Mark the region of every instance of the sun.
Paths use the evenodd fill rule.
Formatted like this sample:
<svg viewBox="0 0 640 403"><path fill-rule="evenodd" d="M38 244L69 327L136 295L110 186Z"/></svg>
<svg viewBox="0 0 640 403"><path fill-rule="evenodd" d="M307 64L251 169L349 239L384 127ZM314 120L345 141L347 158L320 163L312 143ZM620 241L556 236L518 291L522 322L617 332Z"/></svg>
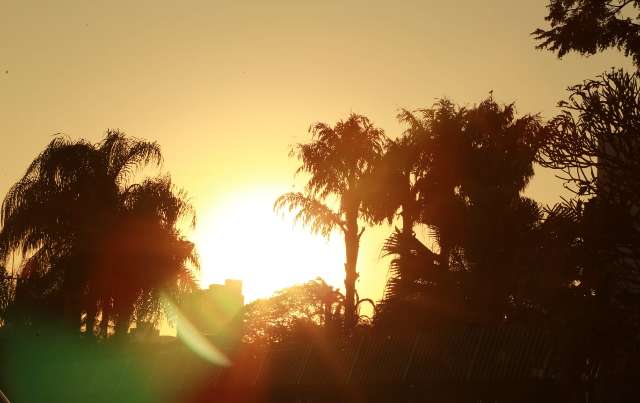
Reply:
<svg viewBox="0 0 640 403"><path fill-rule="evenodd" d="M320 277L335 287L342 288L343 283L344 246L338 233L333 234L329 239L311 233L300 225L293 222L293 216L289 214L279 215L272 210L273 202L283 191L276 189L267 189L263 188L229 195L214 206L201 217L192 238L197 246L201 264L200 283L203 288L212 283L219 283L228 278L242 279L245 301L271 296L275 291L294 284Z"/></svg>

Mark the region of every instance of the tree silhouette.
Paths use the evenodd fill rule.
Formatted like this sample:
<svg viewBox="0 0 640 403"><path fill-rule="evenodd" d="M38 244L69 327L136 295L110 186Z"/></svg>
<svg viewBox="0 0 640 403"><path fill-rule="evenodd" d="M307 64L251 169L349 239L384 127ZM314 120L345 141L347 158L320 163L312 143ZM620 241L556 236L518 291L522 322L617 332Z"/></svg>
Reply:
<svg viewBox="0 0 640 403"><path fill-rule="evenodd" d="M450 253L458 228L453 218L460 215L462 204L456 203L454 189L459 180L460 164L465 158L456 158L455 154L464 152L464 148L457 142L461 139L450 133L460 133L462 115L449 100L441 100L431 109L424 109L413 112L402 110L397 120L409 126L402 136L386 144L385 153L370 179L374 183L366 200L367 206L373 211L372 216L379 221L385 218L391 220L397 214L402 220L402 227L389 237L382 248L385 256L394 256L390 264L390 276L387 283L378 321L390 319L407 322L407 316L419 300L424 304L424 297L434 295L433 285L438 282L442 289L445 280L440 274L448 270ZM437 254L416 238L413 229L417 223L427 226L432 236L436 239L440 250Z"/></svg>
<svg viewBox="0 0 640 403"><path fill-rule="evenodd" d="M421 160L420 150L416 143L415 137L408 133L398 138L386 141L382 158L375 164L370 175L365 178L364 205L372 219L377 222L387 221L391 222L397 217L401 218L401 231L406 234L411 234L418 217L419 206L418 201L418 188L417 184L421 181L424 170L420 164Z"/></svg>
<svg viewBox="0 0 640 403"><path fill-rule="evenodd" d="M517 118L514 105L499 105L490 97L466 113L464 135L470 140L471 150L459 191L467 206L463 241L464 257L473 279L468 294L479 303L474 303L474 309L481 317L491 320L500 320L504 317L509 297L518 279L519 251L527 247L531 231L540 218L540 210L536 203L521 194L534 174L533 163L544 136L544 129L538 116L528 114Z"/></svg>
<svg viewBox="0 0 640 403"><path fill-rule="evenodd" d="M409 126L405 134L414 138L414 147L418 148L417 170L420 174L416 175L415 188L418 193L419 221L428 227L440 250L437 263L445 271L449 269L451 260L462 239L462 219L465 207L458 191L468 163L471 148L469 139L464 136L466 109L457 107L452 101L441 99L430 109L424 109L413 112L404 110L398 117L401 122Z"/></svg>
<svg viewBox="0 0 640 403"><path fill-rule="evenodd" d="M544 166L561 171L561 177L569 189L579 196L590 196L597 195L628 204L630 208L640 205L640 162L636 156L640 147L640 136L637 129L640 125L640 78L637 73L630 74L620 70L613 70L594 79L570 87L568 100L559 102L561 113L549 122L549 137L541 151L539 163Z"/></svg>
<svg viewBox="0 0 640 403"><path fill-rule="evenodd" d="M297 337L304 336L309 332L313 332L317 335L331 336L337 336L343 319L344 303L344 295L324 282L324 280L318 278L299 285L295 285L275 292L272 297L255 301L247 305L243 310L243 332L245 341L252 343L275 343L289 341Z"/></svg>
<svg viewBox="0 0 640 403"><path fill-rule="evenodd" d="M355 285L357 277L357 262L360 239L364 230L358 223L358 219L366 215L363 205L364 179L369 174L381 155L385 137L383 131L377 128L364 116L352 114L345 120L337 122L333 128L325 123L317 123L311 126L312 142L298 145L291 152L303 163L296 171L310 174L305 193L293 192L282 195L274 203L274 210L297 211L296 219L301 221L313 231L327 236L335 229L341 230L344 236L346 258L345 265L345 328L350 330L356 323L356 296ZM337 210L333 210L329 204L334 197L338 205Z"/></svg>
<svg viewBox="0 0 640 403"><path fill-rule="evenodd" d="M540 163L544 166L556 169L568 188L578 197L581 208L577 225L580 243L585 246L580 251L577 265L581 274L574 289L586 295L577 302L590 308L591 315L572 314L580 328L586 328L595 340L588 354L601 353L604 357L623 356L640 334L640 263L640 219L638 215L640 184L640 165L637 157L640 140L638 136L640 87L637 73L630 74L620 70L612 70L593 79L571 87L568 100L560 102L561 113L550 121L547 140L539 156ZM602 351L603 346L609 346L610 351Z"/></svg>
<svg viewBox="0 0 640 403"><path fill-rule="evenodd" d="M550 121L547 140L539 156L539 164L560 171L559 177L565 181L565 186L583 199L591 198L588 204L590 213L585 218L592 224L586 236L602 240L594 243L593 248L599 251L598 258L600 276L610 277L612 282L619 282L616 286L594 286L594 289L606 288L627 295L624 299L631 302L639 297L628 291L640 285L640 269L636 263L640 257L640 218L637 213L640 202L640 163L637 158L640 142L637 128L640 124L640 83L638 73L629 74L621 70L614 70L569 88L570 95L567 101L559 102L562 112ZM608 234L607 238L598 238L595 234ZM636 303L625 304L629 306L640 305Z"/></svg>
<svg viewBox="0 0 640 403"><path fill-rule="evenodd" d="M137 325L146 324L156 326L161 318L162 302L161 294L177 299L185 292L193 290L196 286L191 269L199 267L194 244L184 238L176 226L182 218L190 218L191 224L195 226L195 216L184 192L175 190L169 177L165 177L148 179L141 183L130 186L122 196L123 207L118 223L111 234L107 234L103 247L103 255L99 257L97 262L100 269L92 282L106 298L100 299L107 302L107 310L113 312L116 323L116 333L126 333L133 318Z"/></svg>
<svg viewBox="0 0 640 403"><path fill-rule="evenodd" d="M164 256L169 241L174 241L189 249L173 227L177 219L188 210L181 194L173 194L169 179L152 180L139 185L132 184L133 175L142 167L162 162L158 144L127 137L118 131L109 131L100 143L92 144L83 140L73 141L60 137L55 138L31 164L23 177L11 188L2 205L2 230L0 234L0 258L4 260L12 251L22 251L24 262L16 290L16 302L40 312L48 310L63 317L68 327L78 329L82 316L88 332L94 331L96 314L101 317L101 329L105 335L111 320L121 328L127 330L132 306L138 297L131 289L139 286L138 278L143 277L164 285L169 279L158 276L164 268L154 267L155 272L139 275L147 266L133 265L140 262L140 254L153 255L151 245ZM138 237L130 237L136 230ZM132 259L134 250L138 259Z"/></svg>
<svg viewBox="0 0 640 403"><path fill-rule="evenodd" d="M546 49L556 52L560 58L573 50L584 55L591 55L612 47L624 51L625 55L632 57L636 65L640 65L640 27L637 13L640 6L640 1L636 0L551 0L548 6L549 12L545 18L552 26L548 29L537 29L532 33L539 42L537 49ZM628 16L634 13L633 18Z"/></svg>
<svg viewBox="0 0 640 403"><path fill-rule="evenodd" d="M460 318L469 315L485 320L505 317L507 299L515 284L518 251L526 245L530 231L539 218L538 205L519 195L533 175L533 161L541 141L542 126L537 116L516 117L513 105L500 106L491 97L470 109L461 108L446 100L439 101L431 108L413 112L403 111L398 118L410 126L401 139L411 139L411 161L398 166L411 166L412 174L390 186L383 180L383 185L397 195L412 194L404 203L395 202L388 211L413 206L417 223L427 226L439 250L437 254L414 237L411 228L394 234L385 242L384 253L397 256L391 263L391 272L382 312L390 310L401 300L420 304L434 317L441 315ZM400 310L407 309L406 303L399 302ZM462 301L475 301L471 305Z"/></svg>
<svg viewBox="0 0 640 403"><path fill-rule="evenodd" d="M179 220L190 217L192 226L195 225L195 213L186 199L186 193L175 189L168 177L145 181L134 191L128 193L128 198L125 202L127 215L123 229L135 240L144 239L131 254L122 257L131 259L128 273L139 273L127 287L135 292L128 291L130 296L136 295L132 311L129 305L122 305L129 318L127 322L120 321L122 331L126 331L132 314L137 325L146 324L154 327L159 324L167 296L174 301L179 301L184 294L197 288L193 270L199 268L198 256L194 244L186 239L177 228ZM132 236L136 231L132 228L131 221L138 222L137 229L137 237Z"/></svg>

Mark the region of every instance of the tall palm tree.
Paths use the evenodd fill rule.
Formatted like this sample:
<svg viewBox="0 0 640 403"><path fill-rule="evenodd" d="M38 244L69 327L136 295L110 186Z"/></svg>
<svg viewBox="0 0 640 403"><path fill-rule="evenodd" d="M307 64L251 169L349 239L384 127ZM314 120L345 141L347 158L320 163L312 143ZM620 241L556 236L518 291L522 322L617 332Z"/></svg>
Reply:
<svg viewBox="0 0 640 403"><path fill-rule="evenodd" d="M365 227L359 225L359 218L367 216L362 205L365 179L381 156L385 139L384 132L375 126L363 115L352 114L345 120L339 121L332 127L324 123L317 123L311 126L312 142L298 145L291 151L302 163L297 172L309 173L310 177L306 185L305 192L292 192L284 194L275 201L274 206L275 211L286 209L297 212L295 219L310 227L312 231L327 236L335 229L341 230L345 239L345 328L351 330L357 321L355 284L357 279L357 261L360 240ZM333 209L330 204L333 199L337 202L337 209Z"/></svg>
<svg viewBox="0 0 640 403"><path fill-rule="evenodd" d="M438 266L444 270L449 270L453 251L459 246L462 230L460 221L464 210L464 206L457 188L461 182L470 150L469 142L464 136L464 126L466 110L458 107L451 101L442 98L430 109L422 109L414 112L404 111L398 116L399 121L409 126L406 132L416 139L417 146L420 150L418 168L421 172L420 180L415 184L419 202L419 222L427 225L439 248Z"/></svg>
<svg viewBox="0 0 640 403"><path fill-rule="evenodd" d="M531 231L540 218L540 209L534 201L523 196L522 193L533 175L533 162L540 146L544 131L538 115L517 116L514 104L500 105L490 97L465 113L464 135L471 147L460 184L459 193L465 201L466 211L463 244L466 263L469 268L470 300L479 301L472 306L481 319L502 321L507 313L508 301L518 281L518 272L522 264L518 257L519 251L528 246Z"/></svg>
<svg viewBox="0 0 640 403"><path fill-rule="evenodd" d="M397 256L392 262L387 298L416 290L415 283L429 284L429 293L438 292L448 300L447 305L457 305L450 296L460 296L462 292L477 293L475 300L481 300L478 306L488 306L489 315L503 316L496 312L503 308L509 288L513 283L513 271L508 270L517 264L514 251L524 242L527 233L538 218L538 207L520 194L533 174L532 162L539 146L541 127L538 117L529 115L516 119L513 105L500 106L491 97L470 109L458 107L449 100L440 100L432 108L413 112L403 111L398 119L409 126L401 139L411 139L413 163L393 161L398 172L408 172L407 166L411 167L411 176L404 174L404 180L384 185L390 189L401 184L390 204L392 212L414 204L417 211L415 222L426 225L437 244L439 251L435 265L432 253L415 253L426 248L416 246L419 241L412 237L403 215L403 234L396 233L385 243L385 253ZM461 271L467 273L465 277L468 290L458 289L464 284L459 279ZM402 199L396 195L409 193L415 196ZM415 257L423 256L421 265Z"/></svg>
<svg viewBox="0 0 640 403"><path fill-rule="evenodd" d="M423 150L419 146L419 135L423 132L414 132L406 131L403 135L395 139L389 140L385 143L384 154L374 167L372 174L368 177L364 202L366 209L375 222L387 221L391 224L396 218L400 218L400 229L396 228L392 235L385 241L383 248L383 256L393 256L389 268L389 275L376 319L376 323L383 323L392 318L398 318L398 312L407 313L405 301L412 298L416 291L416 281L424 270L428 269L422 255L418 251L432 252L415 237L414 227L419 217L420 208L419 191L419 184L424 178L425 169L422 163ZM414 249L415 244L419 244L422 248ZM422 123L416 120L417 125Z"/></svg>
<svg viewBox="0 0 640 403"><path fill-rule="evenodd" d="M389 269L390 274L382 301L380 323L390 320L406 318L407 310L418 309L416 303L428 294L433 296L436 284L441 289L446 281L452 247L458 244L460 236L459 219L462 209L454 190L460 178L462 155L465 149L460 138L463 110L455 107L450 101L440 100L433 108L414 111L402 110L397 119L408 127L401 137L387 143L384 155L371 178L374 190L367 200L367 204L373 211L373 217L392 220L397 215L401 220L401 230L397 229L385 242L383 250L384 256L393 256ZM416 224L426 225L437 244L440 253L434 252L417 238L413 230Z"/></svg>
<svg viewBox="0 0 640 403"><path fill-rule="evenodd" d="M47 294L52 305L72 328L79 328L80 317L84 314L88 331L93 330L95 315L103 316L103 326L116 317L109 311L116 304L115 293L106 292L106 283L100 283L105 278L105 252L114 233L122 237L136 228L126 218L132 216L132 199L140 189L132 184L133 175L140 169L151 164L158 166L162 160L159 144L128 137L117 131L108 131L104 139L96 145L82 140L74 141L61 137L55 138L31 164L24 175L10 190L3 202L1 211L0 260L4 260L14 251L22 251L24 262L16 298L25 298L26 293L38 299L42 294ZM123 274L117 283L125 289L130 283L130 278L138 271L133 269ZM141 237L130 244L129 248L139 249ZM171 211L158 209L158 218ZM118 268L126 266L125 260L117 263Z"/></svg>

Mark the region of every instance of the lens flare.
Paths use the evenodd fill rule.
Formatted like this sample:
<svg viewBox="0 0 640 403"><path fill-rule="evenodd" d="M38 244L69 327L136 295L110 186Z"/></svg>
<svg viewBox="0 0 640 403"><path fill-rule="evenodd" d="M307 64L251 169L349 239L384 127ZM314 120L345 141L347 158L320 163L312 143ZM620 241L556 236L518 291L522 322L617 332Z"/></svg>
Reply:
<svg viewBox="0 0 640 403"><path fill-rule="evenodd" d="M165 295L162 297L171 317L174 318L178 332L178 338L193 352L210 363L220 366L230 366L230 361L226 356L196 329L196 327L183 315L178 307L174 304L172 300Z"/></svg>

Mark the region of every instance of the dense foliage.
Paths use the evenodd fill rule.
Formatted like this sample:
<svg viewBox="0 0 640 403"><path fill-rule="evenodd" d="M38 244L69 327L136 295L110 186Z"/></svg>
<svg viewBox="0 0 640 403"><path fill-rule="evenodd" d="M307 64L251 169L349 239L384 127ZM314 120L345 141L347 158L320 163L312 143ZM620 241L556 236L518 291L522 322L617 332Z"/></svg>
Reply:
<svg viewBox="0 0 640 403"><path fill-rule="evenodd" d="M342 324L342 316L344 312L344 296L319 278L303 284L297 285L277 291L271 298L257 300L247 305L243 311L243 334L246 342L255 343L281 343L297 339L301 341L311 333L323 333L324 337L330 336L337 337Z"/></svg>
<svg viewBox="0 0 640 403"><path fill-rule="evenodd" d="M609 48L615 48L632 57L636 65L640 65L640 27L639 23L640 1L634 0L551 0L548 6L549 12L545 19L551 24L549 29L536 29L533 34L539 42L538 48L554 51L561 57L570 52L575 51L584 55L591 55Z"/></svg>
<svg viewBox="0 0 640 403"><path fill-rule="evenodd" d="M28 325L45 318L61 318L68 328L84 328L87 333L105 336L112 331L127 332L132 320L158 322L159 292L175 293L189 289L194 284L190 267L197 267L194 245L182 236L175 225L184 217L194 216L184 194L175 190L168 176L147 179L138 183L132 182L136 171L150 164L158 164L162 161L158 144L127 137L120 132L110 131L100 143L92 144L82 140L72 141L61 137L55 138L31 164L24 175L10 190L2 204L2 229L0 233L0 259L4 260L15 251L22 252L23 264L16 284L13 322Z"/></svg>

